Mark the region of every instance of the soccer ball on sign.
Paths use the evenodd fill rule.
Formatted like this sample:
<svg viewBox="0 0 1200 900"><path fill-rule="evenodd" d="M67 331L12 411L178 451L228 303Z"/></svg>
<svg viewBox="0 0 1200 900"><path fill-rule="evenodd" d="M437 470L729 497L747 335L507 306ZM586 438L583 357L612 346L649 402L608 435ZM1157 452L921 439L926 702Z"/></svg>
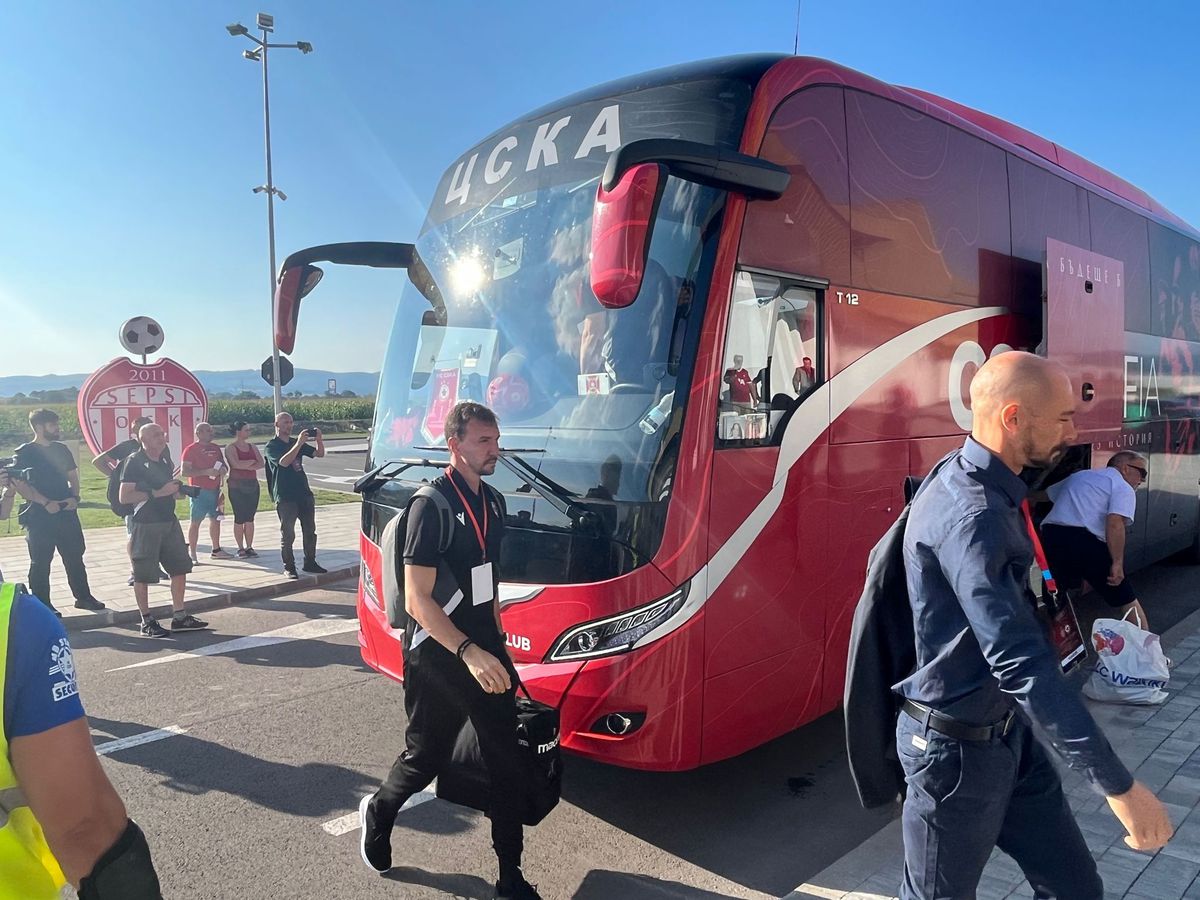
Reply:
<svg viewBox="0 0 1200 900"><path fill-rule="evenodd" d="M164 339L162 328L155 320L147 316L137 316L125 322L120 328L120 341L123 347L131 353L139 355L147 355L158 351L162 346Z"/></svg>

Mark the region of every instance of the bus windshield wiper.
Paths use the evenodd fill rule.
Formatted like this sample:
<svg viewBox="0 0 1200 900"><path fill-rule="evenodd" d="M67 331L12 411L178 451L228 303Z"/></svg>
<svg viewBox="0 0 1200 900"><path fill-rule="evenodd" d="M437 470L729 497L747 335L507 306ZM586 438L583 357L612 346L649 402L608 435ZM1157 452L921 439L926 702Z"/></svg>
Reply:
<svg viewBox="0 0 1200 900"><path fill-rule="evenodd" d="M394 479L404 472L411 468L419 467L440 468L448 465L450 460L434 460L426 458L409 458L403 457L388 460L361 476L353 485L353 491L362 494L372 491L384 483Z"/></svg>
<svg viewBox="0 0 1200 900"><path fill-rule="evenodd" d="M524 453L544 453L544 450L521 449L517 450L502 449L499 461L520 479L528 484L561 513L574 522L580 522L595 515L594 511L577 502L577 495L538 470L519 454Z"/></svg>

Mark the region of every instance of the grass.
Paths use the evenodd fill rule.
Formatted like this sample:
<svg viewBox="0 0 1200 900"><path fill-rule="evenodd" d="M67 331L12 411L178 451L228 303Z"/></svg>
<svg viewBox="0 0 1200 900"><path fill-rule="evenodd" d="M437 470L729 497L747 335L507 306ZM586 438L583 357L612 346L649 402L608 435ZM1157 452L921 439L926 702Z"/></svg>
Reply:
<svg viewBox="0 0 1200 900"><path fill-rule="evenodd" d="M81 443L81 455L86 454L88 458L79 460L81 477L81 500L78 512L84 530L123 525L123 521L111 512L107 498L107 480L90 464L90 451ZM360 501L357 495L313 488L313 492L317 506L339 503L354 503ZM20 533L23 529L17 524L16 515L21 501L18 496L10 521L0 520L0 536ZM266 489L266 485L262 483L258 508L259 512L274 512L274 504ZM183 498L176 504L177 517L187 522L189 515L187 498ZM232 510L227 497L226 508L228 522L232 523ZM0 457L12 455L12 448L0 451Z"/></svg>

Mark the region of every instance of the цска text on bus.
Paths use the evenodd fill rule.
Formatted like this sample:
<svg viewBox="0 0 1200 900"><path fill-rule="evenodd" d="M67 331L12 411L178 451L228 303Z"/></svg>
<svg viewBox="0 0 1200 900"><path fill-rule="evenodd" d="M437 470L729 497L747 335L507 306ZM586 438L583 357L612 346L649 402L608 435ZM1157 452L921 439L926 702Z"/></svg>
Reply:
<svg viewBox="0 0 1200 900"><path fill-rule="evenodd" d="M383 365L363 508L360 638L364 660L395 679L402 676L400 641L381 610L378 534L422 480L437 476L443 418L455 400L478 399L497 410L508 454L493 483L507 496L509 526L499 566L509 649L534 697L561 707L564 747L613 764L659 770L686 769L741 753L835 708L841 696L848 634L868 551L901 509L904 476L925 473L971 426L966 385L986 356L1010 348L1035 350L1063 362L1080 390L1076 466L1102 466L1117 449L1134 447L1152 461L1126 554L1130 570L1196 544L1200 516L1196 378L1200 360L1200 235L1140 191L1055 144L977 111L812 58L749 55L670 68L584 91L501 129L449 165L415 244L333 244L292 254L280 272L278 340L292 350L301 298L320 278L319 261L406 268L408 275Z"/></svg>

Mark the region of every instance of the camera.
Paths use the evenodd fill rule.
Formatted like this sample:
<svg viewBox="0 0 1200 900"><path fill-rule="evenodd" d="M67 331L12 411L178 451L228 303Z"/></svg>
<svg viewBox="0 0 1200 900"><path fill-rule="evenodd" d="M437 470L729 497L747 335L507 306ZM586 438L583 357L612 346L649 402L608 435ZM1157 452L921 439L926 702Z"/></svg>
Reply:
<svg viewBox="0 0 1200 900"><path fill-rule="evenodd" d="M5 471L9 478L13 481L28 482L33 471L31 468L25 468L19 469L15 468L15 457L2 457L0 460L0 470Z"/></svg>
<svg viewBox="0 0 1200 900"><path fill-rule="evenodd" d="M179 494L193 499L199 496L201 488L195 486L179 483Z"/></svg>

